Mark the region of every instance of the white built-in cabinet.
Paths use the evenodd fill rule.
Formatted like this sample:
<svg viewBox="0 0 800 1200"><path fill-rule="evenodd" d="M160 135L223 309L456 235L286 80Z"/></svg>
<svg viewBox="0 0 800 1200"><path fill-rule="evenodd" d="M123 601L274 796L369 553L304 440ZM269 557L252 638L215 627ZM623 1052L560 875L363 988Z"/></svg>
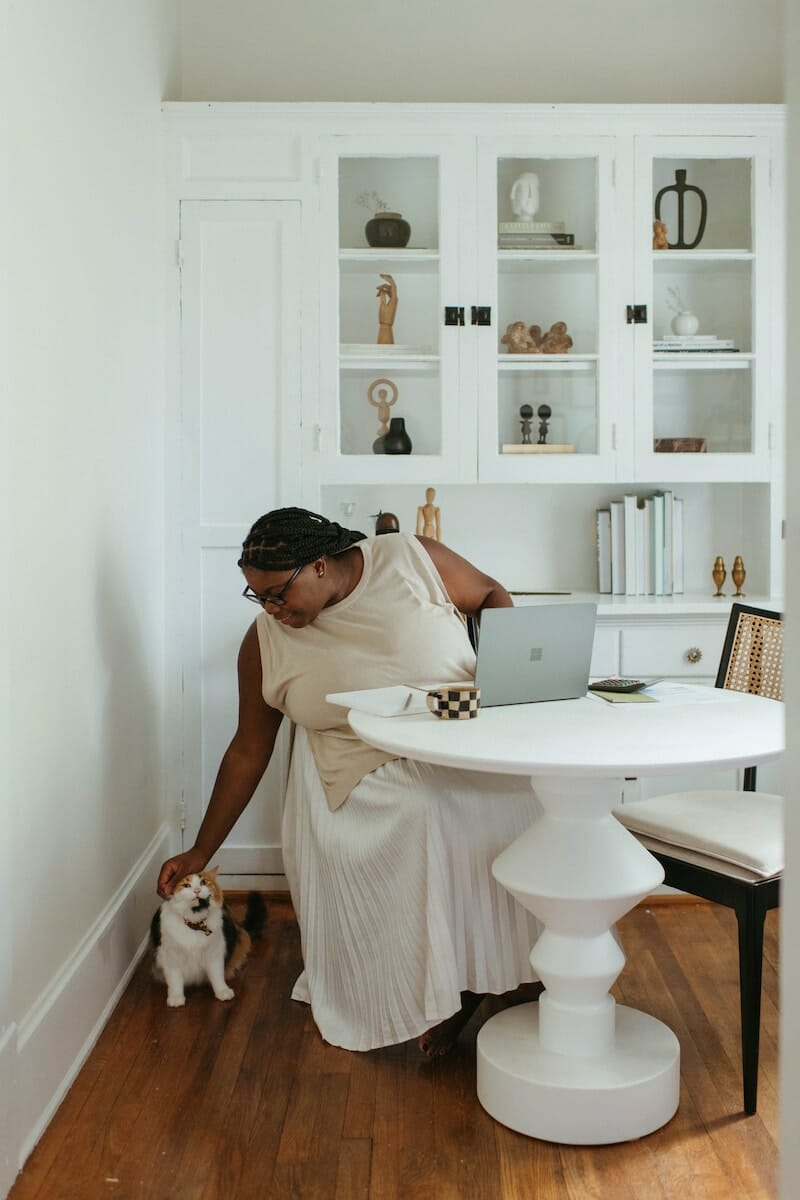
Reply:
<svg viewBox="0 0 800 1200"><path fill-rule="evenodd" d="M177 470L171 498L179 527L170 600L176 701L183 714L181 786L188 838L199 824L220 755L235 724L235 653L251 613L236 595L238 546L252 519L278 504L302 504L371 532L371 515L389 509L410 529L426 487L434 486L443 512L444 540L520 592L596 590L595 510L624 495L669 488L685 497L685 594L679 597L601 598L595 669L713 679L728 603L711 601L710 567L717 553L746 560L748 598L778 606L782 588L783 450L783 113L775 106L505 106L169 104L165 106L176 266L172 279L174 344L170 456ZM222 857L223 869L237 877L278 875L282 751ZM703 237L691 248L652 249L657 193L669 240L678 241L677 181L681 172L708 204ZM510 248L498 231L516 219L510 200L514 180L531 172L538 178L539 204L534 220L567 236ZM573 343L565 354L515 354L503 338L514 321L547 329L563 320ZM370 247L362 198L375 196L412 226L405 248ZM699 333L723 340L694 351L659 349L677 304L699 317ZM408 455L375 454L380 388L413 441ZM399 295L391 346L377 345L380 275L392 275ZM523 449L523 404L533 409L531 443L538 442L541 405L548 406L546 449ZM684 198L684 242L692 242L702 202L691 190ZM679 437L704 450L664 449ZM704 659L686 658L702 634Z"/></svg>

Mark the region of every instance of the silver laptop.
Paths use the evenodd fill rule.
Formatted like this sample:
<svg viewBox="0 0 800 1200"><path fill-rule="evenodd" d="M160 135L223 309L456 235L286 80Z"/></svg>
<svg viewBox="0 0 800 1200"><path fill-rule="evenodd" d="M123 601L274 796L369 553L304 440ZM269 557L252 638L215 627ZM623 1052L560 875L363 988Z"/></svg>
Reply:
<svg viewBox="0 0 800 1200"><path fill-rule="evenodd" d="M481 615L477 655L476 684L481 688L481 707L568 699L585 695L588 685L596 619L596 605L592 603L559 603L511 608L487 609Z"/></svg>

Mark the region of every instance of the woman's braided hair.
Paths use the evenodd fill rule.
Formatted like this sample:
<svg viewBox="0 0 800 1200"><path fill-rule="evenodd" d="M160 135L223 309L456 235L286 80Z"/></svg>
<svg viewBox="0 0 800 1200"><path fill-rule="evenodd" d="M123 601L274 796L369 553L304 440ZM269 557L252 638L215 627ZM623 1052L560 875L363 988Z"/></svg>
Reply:
<svg viewBox="0 0 800 1200"><path fill-rule="evenodd" d="M304 509L291 507L275 510L262 516L253 524L244 542L238 565L266 571L290 570L311 562L320 557L337 555L367 536L362 532L346 529L337 523Z"/></svg>

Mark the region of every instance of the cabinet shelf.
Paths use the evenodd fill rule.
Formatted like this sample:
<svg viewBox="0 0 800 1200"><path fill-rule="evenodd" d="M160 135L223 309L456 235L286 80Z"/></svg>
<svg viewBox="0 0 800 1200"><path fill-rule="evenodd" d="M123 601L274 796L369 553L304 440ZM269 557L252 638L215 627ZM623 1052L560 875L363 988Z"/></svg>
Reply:
<svg viewBox="0 0 800 1200"><path fill-rule="evenodd" d="M418 369L429 369L432 364L439 364L440 357L428 350L416 352L412 347L406 351L399 348L394 353L390 350L382 352L376 348L373 352L361 349L348 349L347 343L340 347L339 365L343 371L379 370L398 371L408 371Z"/></svg>
<svg viewBox="0 0 800 1200"><path fill-rule="evenodd" d="M380 273L381 267L392 268L387 273L401 269L409 273L431 273L438 270L440 259L439 251L431 249L352 249L346 248L339 251L340 270L355 274L369 274Z"/></svg>
<svg viewBox="0 0 800 1200"><path fill-rule="evenodd" d="M498 268L504 272L512 271L516 269L527 270L533 264L537 264L542 262L577 263L597 262L599 255L593 251L565 247L561 249L555 249L523 251L513 250L499 250L497 254L498 260Z"/></svg>
<svg viewBox="0 0 800 1200"><path fill-rule="evenodd" d="M723 261L751 261L755 258L753 253L745 249L723 249L702 251L704 250L667 250L653 251L653 258L654 262L672 263L677 262L683 265L693 262L708 262L715 263Z"/></svg>
<svg viewBox="0 0 800 1200"><path fill-rule="evenodd" d="M700 352L683 353L679 352L658 352L653 354L653 366L655 370L748 370L756 357L749 353L718 353L704 354Z"/></svg>
<svg viewBox="0 0 800 1200"><path fill-rule="evenodd" d="M498 355L498 369L502 371L528 371L533 372L570 369L577 370L590 370L598 359L598 355L594 354L580 355L509 355Z"/></svg>

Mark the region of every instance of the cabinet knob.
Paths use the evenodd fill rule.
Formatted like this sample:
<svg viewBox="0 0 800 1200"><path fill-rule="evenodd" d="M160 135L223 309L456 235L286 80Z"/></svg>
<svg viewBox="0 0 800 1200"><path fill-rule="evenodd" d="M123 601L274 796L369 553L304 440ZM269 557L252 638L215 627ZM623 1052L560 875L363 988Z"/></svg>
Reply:
<svg viewBox="0 0 800 1200"><path fill-rule="evenodd" d="M690 647L686 652L686 659L693 664L698 663L702 658L702 652L700 648L696 647Z"/></svg>

